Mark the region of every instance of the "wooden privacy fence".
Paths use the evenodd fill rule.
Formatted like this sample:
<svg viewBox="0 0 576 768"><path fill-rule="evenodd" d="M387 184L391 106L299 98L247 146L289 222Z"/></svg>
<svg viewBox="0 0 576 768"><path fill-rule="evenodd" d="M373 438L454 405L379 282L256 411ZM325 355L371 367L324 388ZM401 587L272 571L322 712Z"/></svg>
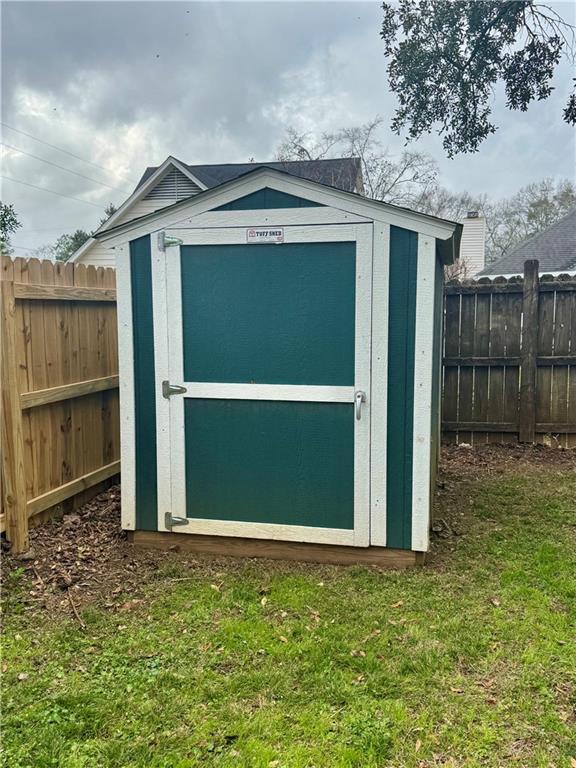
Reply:
<svg viewBox="0 0 576 768"><path fill-rule="evenodd" d="M13 260L3 255L1 275L1 353L0 368L2 399L2 504L0 524L16 553L28 550L28 529L30 520L41 513L110 478L120 471L115 271L111 269L18 258Z"/></svg>
<svg viewBox="0 0 576 768"><path fill-rule="evenodd" d="M576 279L567 275L538 277L538 261L526 261L524 278L485 278L473 283L453 283L446 286L444 357L443 410L442 426L445 439L473 444L499 442L535 442L576 448Z"/></svg>

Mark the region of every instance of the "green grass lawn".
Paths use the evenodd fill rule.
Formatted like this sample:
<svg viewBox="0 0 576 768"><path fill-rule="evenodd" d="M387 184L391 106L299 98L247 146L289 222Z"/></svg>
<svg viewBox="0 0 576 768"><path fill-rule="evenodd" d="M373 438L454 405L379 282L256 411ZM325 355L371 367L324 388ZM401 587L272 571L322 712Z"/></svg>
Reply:
<svg viewBox="0 0 576 768"><path fill-rule="evenodd" d="M73 617L23 609L20 600L31 586L18 570L7 578L3 650L3 765L13 768L88 768L112 767L187 768L193 766L321 767L536 766L576 766L576 474L569 466L520 467L503 474L452 475L440 512L461 534L440 542L431 566L406 572L230 561L202 565L176 554L165 559L161 571L146 577L138 602L119 612L98 604L83 609L84 631Z"/></svg>

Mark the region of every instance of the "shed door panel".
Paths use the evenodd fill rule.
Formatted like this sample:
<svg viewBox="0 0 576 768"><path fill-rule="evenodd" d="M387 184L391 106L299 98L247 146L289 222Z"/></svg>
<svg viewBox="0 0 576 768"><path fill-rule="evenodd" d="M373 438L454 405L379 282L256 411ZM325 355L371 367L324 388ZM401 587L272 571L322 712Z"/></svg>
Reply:
<svg viewBox="0 0 576 768"><path fill-rule="evenodd" d="M369 225L324 227L325 242L313 228L299 228L281 245L240 243L236 229L223 244L221 229L216 244L206 244L206 233L190 232L182 247L167 250L170 382L186 387L186 394L170 397L170 454L167 468L171 475L171 513L189 521L175 531L362 545L368 545L369 511L369 426L371 226ZM359 421L355 416L355 391L367 392Z"/></svg>
<svg viewBox="0 0 576 768"><path fill-rule="evenodd" d="M181 270L184 364L184 376L187 381L232 382L353 386L355 365L355 242L247 245L187 246L181 249Z"/></svg>
<svg viewBox="0 0 576 768"><path fill-rule="evenodd" d="M354 529L354 445L352 404L250 400L187 399L185 403L186 463L186 509L190 517L260 523Z"/></svg>

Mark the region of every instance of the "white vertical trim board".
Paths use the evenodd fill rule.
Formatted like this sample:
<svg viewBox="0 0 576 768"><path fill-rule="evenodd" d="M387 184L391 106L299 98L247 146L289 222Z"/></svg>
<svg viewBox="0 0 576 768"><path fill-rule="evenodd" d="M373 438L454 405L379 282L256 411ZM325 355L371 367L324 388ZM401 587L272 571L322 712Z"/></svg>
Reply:
<svg viewBox="0 0 576 768"><path fill-rule="evenodd" d="M170 418L170 401L162 396L162 380L169 379L168 324L168 305L166 291L166 252L158 249L158 235L151 234L151 243L152 288L155 364L155 391L157 446L157 467L158 531L167 531L164 522L165 513L171 511L170 483L171 460Z"/></svg>
<svg viewBox="0 0 576 768"><path fill-rule="evenodd" d="M373 263L372 324L372 366L371 445L371 502L370 543L374 546L386 546L387 482L387 409L388 387L388 332L389 298L390 225L375 221L374 226Z"/></svg>
<svg viewBox="0 0 576 768"><path fill-rule="evenodd" d="M133 322L132 305L130 252L128 243L116 249L117 316L118 332L120 423L121 473L121 525L123 529L134 530L136 525L135 415Z"/></svg>
<svg viewBox="0 0 576 768"><path fill-rule="evenodd" d="M430 494L432 379L433 363L435 266L435 238L418 232L416 315L414 381L413 461L412 502L412 550L423 551L428 550L431 499Z"/></svg>
<svg viewBox="0 0 576 768"><path fill-rule="evenodd" d="M169 357L168 374L171 383L181 385L184 379L184 354L181 275L181 247L168 247L166 258L168 341L167 348ZM185 430L184 417L185 401L181 395L170 397L169 405L170 417L170 452L169 459L171 467L170 494L172 515L176 517L186 517L186 479L185 456Z"/></svg>
<svg viewBox="0 0 576 768"><path fill-rule="evenodd" d="M373 225L359 225L353 228L356 242L356 312L355 321L356 327L355 350L355 391L365 391L366 400L361 407L361 417L358 421L354 413L354 546L368 546L370 542L370 432L371 410L371 357L372 291Z"/></svg>

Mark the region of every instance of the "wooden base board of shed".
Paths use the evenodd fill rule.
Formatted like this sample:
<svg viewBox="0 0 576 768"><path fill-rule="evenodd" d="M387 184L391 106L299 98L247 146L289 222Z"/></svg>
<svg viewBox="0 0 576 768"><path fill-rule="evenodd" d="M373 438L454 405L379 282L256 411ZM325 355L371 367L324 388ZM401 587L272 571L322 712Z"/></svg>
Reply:
<svg viewBox="0 0 576 768"><path fill-rule="evenodd" d="M381 568L402 569L424 564L426 553L380 547L359 547L279 541L218 536L148 531L129 531L128 540L138 547L164 550L175 549L213 556L227 556L249 558L258 557L262 558L348 565L372 565Z"/></svg>

